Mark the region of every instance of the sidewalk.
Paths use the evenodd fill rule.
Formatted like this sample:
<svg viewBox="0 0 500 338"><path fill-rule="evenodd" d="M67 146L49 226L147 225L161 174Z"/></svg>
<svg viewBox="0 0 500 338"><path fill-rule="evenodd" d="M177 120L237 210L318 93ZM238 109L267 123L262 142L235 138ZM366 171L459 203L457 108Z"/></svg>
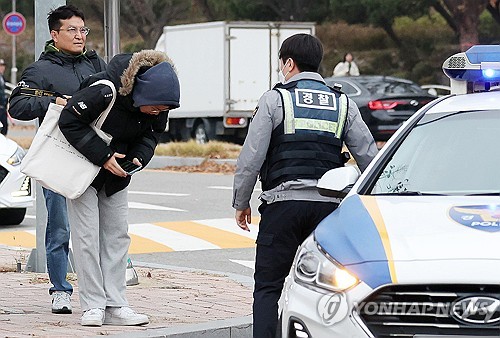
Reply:
<svg viewBox="0 0 500 338"><path fill-rule="evenodd" d="M0 337L91 337L95 336L144 337L250 337L251 327L251 317L252 291L250 278L237 275L225 275L204 271L144 264L134 262L140 281L140 285L127 287L127 297L131 306L138 312L147 314L150 319L150 325L135 327L106 326L98 327L84 327L80 325L81 310L79 302L76 275L70 274L68 278L75 288L72 298L73 315L52 314L50 304L51 298L48 294L49 284L47 273L16 272L16 260L27 259L31 250L0 246Z"/></svg>

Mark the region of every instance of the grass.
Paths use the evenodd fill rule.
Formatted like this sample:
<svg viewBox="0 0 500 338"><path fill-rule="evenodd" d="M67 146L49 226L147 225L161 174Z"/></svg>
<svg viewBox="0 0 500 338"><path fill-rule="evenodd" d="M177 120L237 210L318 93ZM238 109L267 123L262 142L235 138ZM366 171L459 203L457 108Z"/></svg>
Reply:
<svg viewBox="0 0 500 338"><path fill-rule="evenodd" d="M236 159L240 152L241 146L235 144L217 141L211 141L205 144L198 144L193 140L186 142L172 142L159 144L155 151L155 155L162 156L196 157L200 157L214 159Z"/></svg>
<svg viewBox="0 0 500 338"><path fill-rule="evenodd" d="M239 145L225 142L215 141L211 141L205 144L198 144L193 140L185 142L178 142L160 143L155 150L155 155L162 156L196 157L201 157L211 159L236 159L241 151L241 146ZM8 137L18 143L22 148L27 149L29 148L32 142L33 137L13 136L11 133Z"/></svg>

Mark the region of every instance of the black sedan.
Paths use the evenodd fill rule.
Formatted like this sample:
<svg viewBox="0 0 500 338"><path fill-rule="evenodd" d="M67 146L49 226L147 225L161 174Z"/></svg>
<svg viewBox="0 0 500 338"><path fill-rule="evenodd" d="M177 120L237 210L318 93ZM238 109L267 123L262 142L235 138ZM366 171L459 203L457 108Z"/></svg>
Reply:
<svg viewBox="0 0 500 338"><path fill-rule="evenodd" d="M369 128L376 141L387 141L398 128L414 113L424 105L436 98L436 96L430 95L414 82L404 79L386 76L357 76L355 77L330 77L325 79L328 85L333 87L337 84L342 86L341 90L358 105L360 111L363 119Z"/></svg>

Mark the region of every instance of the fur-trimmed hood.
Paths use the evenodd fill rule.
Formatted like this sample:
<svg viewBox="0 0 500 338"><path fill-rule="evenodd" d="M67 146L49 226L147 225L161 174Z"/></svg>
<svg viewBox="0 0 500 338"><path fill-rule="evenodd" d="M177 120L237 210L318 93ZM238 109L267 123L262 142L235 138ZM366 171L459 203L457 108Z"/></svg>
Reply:
<svg viewBox="0 0 500 338"><path fill-rule="evenodd" d="M162 62L166 62L170 64L175 71L177 72L171 59L164 52L152 50L144 50L131 54L132 53L123 54L119 54L112 58L108 65L107 70L108 77L115 85L120 95L126 96L132 93L133 87L135 82L136 76L139 72L143 72L152 67Z"/></svg>

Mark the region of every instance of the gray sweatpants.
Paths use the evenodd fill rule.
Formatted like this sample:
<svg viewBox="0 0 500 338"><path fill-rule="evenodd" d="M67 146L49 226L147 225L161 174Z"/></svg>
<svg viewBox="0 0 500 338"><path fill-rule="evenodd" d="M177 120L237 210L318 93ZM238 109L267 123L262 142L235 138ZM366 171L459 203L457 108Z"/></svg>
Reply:
<svg viewBox="0 0 500 338"><path fill-rule="evenodd" d="M73 250L78 281L79 294L82 312L93 308L119 307L128 306L125 294L126 290L126 273L127 255L130 242L127 219L128 215L128 189L116 193L109 197L105 195L104 188L99 193L93 187L89 187L79 198L72 200L67 200Z"/></svg>

